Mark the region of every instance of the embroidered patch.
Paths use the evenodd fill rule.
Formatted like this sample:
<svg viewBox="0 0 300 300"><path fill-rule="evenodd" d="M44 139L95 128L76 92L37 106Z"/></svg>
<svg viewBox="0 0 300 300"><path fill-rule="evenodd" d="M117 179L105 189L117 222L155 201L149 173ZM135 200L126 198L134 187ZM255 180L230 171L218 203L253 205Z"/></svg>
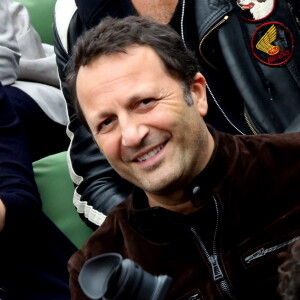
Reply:
<svg viewBox="0 0 300 300"><path fill-rule="evenodd" d="M268 65L277 66L283 65L285 63L292 57L294 45L293 37L289 29L284 25L278 22L271 22L260 25L256 30L253 35L251 39L251 46L252 52L257 59L261 62Z"/></svg>
<svg viewBox="0 0 300 300"><path fill-rule="evenodd" d="M275 1L277 0L236 0L236 2L238 6L241 10L241 16L245 19L249 21L258 21L263 19L269 16L272 12L275 6Z"/></svg>

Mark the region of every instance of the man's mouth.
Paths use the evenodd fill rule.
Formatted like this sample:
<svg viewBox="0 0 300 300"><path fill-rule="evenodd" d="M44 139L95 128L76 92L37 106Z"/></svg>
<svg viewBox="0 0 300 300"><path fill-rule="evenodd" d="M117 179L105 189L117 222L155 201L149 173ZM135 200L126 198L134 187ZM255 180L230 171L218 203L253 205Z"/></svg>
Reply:
<svg viewBox="0 0 300 300"><path fill-rule="evenodd" d="M139 162L142 162L147 160L157 154L160 150L164 148L165 144L162 144L158 146L147 153L137 158L138 163Z"/></svg>
<svg viewBox="0 0 300 300"><path fill-rule="evenodd" d="M238 4L242 10L248 10L252 8L253 8L254 4L255 3L251 3L250 1L250 3L246 5L240 4Z"/></svg>

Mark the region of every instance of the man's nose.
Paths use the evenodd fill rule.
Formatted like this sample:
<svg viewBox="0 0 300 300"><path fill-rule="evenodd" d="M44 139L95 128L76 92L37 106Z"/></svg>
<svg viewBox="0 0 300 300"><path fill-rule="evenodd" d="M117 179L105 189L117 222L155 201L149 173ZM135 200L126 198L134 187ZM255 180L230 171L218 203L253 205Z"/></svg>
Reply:
<svg viewBox="0 0 300 300"><path fill-rule="evenodd" d="M135 147L139 146L146 135L148 134L149 130L148 126L142 124L135 120L130 120L122 125L121 133L122 135L122 145L126 147Z"/></svg>

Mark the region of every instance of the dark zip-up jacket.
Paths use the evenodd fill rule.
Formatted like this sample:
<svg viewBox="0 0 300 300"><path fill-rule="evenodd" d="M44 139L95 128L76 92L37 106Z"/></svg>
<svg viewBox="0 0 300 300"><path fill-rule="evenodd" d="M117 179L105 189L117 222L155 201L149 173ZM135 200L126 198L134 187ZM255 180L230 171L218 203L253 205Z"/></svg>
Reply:
<svg viewBox="0 0 300 300"><path fill-rule="evenodd" d="M215 150L209 163L203 171L186 187L185 191L199 209L195 212L185 216L159 207L148 208L145 193L137 188L130 197L111 212L102 225L94 233L81 250L75 253L69 262L70 284L72 299L85 299L78 284L78 274L85 261L102 253L115 252L138 263L148 272L156 275L166 274L173 278L166 299L239 299L243 300L264 299L281 299L276 291L278 283L278 267L284 259L281 255L300 234L300 192L299 188L300 166L299 154L300 148L300 134L248 136L233 136L212 131L215 142Z"/></svg>
<svg viewBox="0 0 300 300"><path fill-rule="evenodd" d="M248 134L259 131L270 132L297 131L299 127L300 98L299 79L300 46L299 35L292 8L288 1L274 0L275 6L268 18L253 22L241 17L241 10L237 5L235 0L180 0L170 24L178 31L187 47L193 51L199 59L199 70L206 76L209 107L209 112L206 121L218 129L226 132ZM65 82L65 70L77 38L84 31L94 26L105 16L122 17L138 14L129 0L96 0L92 1L76 0L57 0L54 26L55 48L59 73L63 90L68 106L69 120L68 133L71 139L69 154L70 173L76 187L73 202L85 221L94 228L102 223L107 213L130 194L132 188L130 184L118 176L100 152L89 133L76 117L74 106ZM287 45L284 51L291 51L292 55L286 63L277 65L266 65L257 58L266 59L265 56L255 58L257 50L251 51L251 38L262 34L264 27L255 34L257 28L266 23L275 22L277 34L284 35L278 43L286 41ZM284 36L291 31L293 44ZM296 0L293 4L295 12L300 1ZM273 63L281 63L281 60L274 60ZM284 28L276 23L284 24ZM285 27L290 28L285 32Z"/></svg>

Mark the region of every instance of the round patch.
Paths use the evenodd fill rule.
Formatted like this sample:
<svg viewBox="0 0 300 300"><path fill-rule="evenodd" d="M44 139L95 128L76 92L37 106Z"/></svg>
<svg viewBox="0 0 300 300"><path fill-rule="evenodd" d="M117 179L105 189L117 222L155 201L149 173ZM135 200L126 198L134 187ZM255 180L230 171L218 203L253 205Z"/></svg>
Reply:
<svg viewBox="0 0 300 300"><path fill-rule="evenodd" d="M290 31L286 26L281 23L277 22L268 22L258 27L254 33L251 39L251 49L254 56L261 62L268 65L275 66L279 66L284 64L291 58L293 53L294 43L293 37Z"/></svg>
<svg viewBox="0 0 300 300"><path fill-rule="evenodd" d="M236 0L237 5L240 9L240 13L242 17L248 21L259 21L268 17L269 17L274 9L275 5L275 0Z"/></svg>

